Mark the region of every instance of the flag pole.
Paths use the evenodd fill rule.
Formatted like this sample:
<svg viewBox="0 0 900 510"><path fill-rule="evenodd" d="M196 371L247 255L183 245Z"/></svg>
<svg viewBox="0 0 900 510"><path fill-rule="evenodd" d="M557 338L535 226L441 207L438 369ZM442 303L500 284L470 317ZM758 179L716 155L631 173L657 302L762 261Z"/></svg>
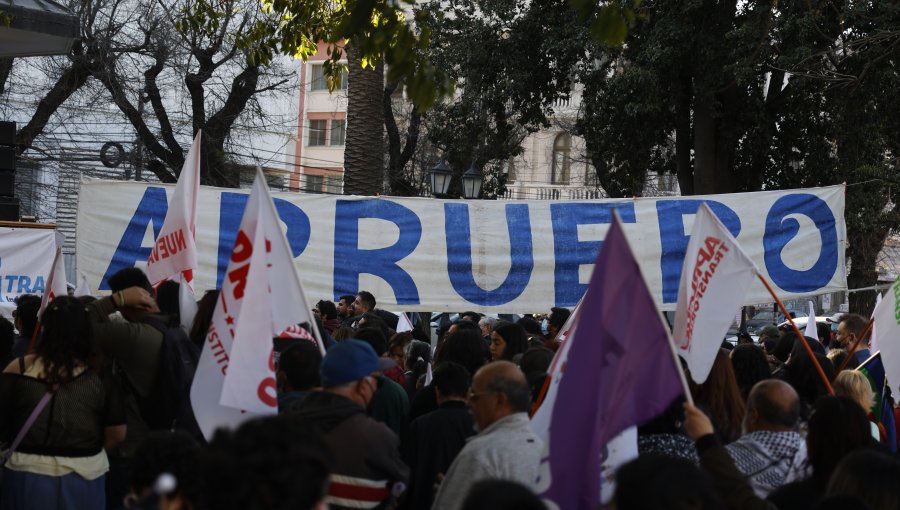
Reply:
<svg viewBox="0 0 900 510"><path fill-rule="evenodd" d="M874 323L874 319L870 319L866 329L864 331L856 340L849 351L847 357L843 360L841 364L835 372L838 373L846 368L854 354L857 348L860 343L869 333L873 327Z"/></svg>
<svg viewBox="0 0 900 510"><path fill-rule="evenodd" d="M800 339L807 353L810 357L819 375L823 381L830 395L835 395L834 391L829 380L812 350L805 337L800 331L787 311L784 305L765 278L761 274L757 274L760 280L774 299L780 309L790 323L794 331Z"/></svg>
<svg viewBox="0 0 900 510"><path fill-rule="evenodd" d="M855 368L855 370L859 370L863 368L878 356L880 355L880 351L881 350L877 351L864 361L863 362L859 364L859 366Z"/></svg>
<svg viewBox="0 0 900 510"><path fill-rule="evenodd" d="M318 328L315 317L310 316L309 323L322 356L326 354L324 340ZM310 309L309 303L295 266L291 260L291 273L298 286L303 301L302 305L304 310L309 311ZM276 219L279 217L267 183L263 179L267 205ZM279 232L280 241L289 254L291 253L290 245L283 233ZM261 168L257 165L257 174L261 176L262 172Z"/></svg>
<svg viewBox="0 0 900 510"><path fill-rule="evenodd" d="M673 361L682 384L687 402L694 407L694 403L686 377L672 337L672 336L666 328L668 342L670 347L670 351L673 357Z"/></svg>
<svg viewBox="0 0 900 510"><path fill-rule="evenodd" d="M31 339L28 346L26 353L29 354L33 353L36 342L39 332L41 328L41 321L39 317L36 322L35 328Z"/></svg>
<svg viewBox="0 0 900 510"><path fill-rule="evenodd" d="M554 369L558 360L557 356L554 356L548 369L548 373L545 377L542 387L537 399L532 406L531 415L532 417L537 412L541 405L542 405L548 391ZM574 317L570 318L572 324L572 328L576 326L581 313L580 300L573 313ZM553 340L558 340L565 330L561 329ZM557 352L561 352L564 346L560 345ZM571 341L570 337L567 341Z"/></svg>

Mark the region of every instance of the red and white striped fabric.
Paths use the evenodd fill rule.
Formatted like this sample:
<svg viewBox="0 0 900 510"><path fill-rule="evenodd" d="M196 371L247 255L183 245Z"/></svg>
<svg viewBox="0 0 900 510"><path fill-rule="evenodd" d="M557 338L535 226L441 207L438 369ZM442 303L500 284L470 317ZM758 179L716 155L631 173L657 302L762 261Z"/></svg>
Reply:
<svg viewBox="0 0 900 510"><path fill-rule="evenodd" d="M387 486L387 480L377 480L333 474L330 479L330 485L324 501L328 504L343 507L364 509L375 508L388 499L391 494Z"/></svg>

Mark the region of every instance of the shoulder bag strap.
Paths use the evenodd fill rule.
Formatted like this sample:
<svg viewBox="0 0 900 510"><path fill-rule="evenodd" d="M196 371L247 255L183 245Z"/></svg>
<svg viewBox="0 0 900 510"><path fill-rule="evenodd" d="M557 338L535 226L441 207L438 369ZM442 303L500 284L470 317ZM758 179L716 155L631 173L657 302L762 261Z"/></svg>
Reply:
<svg viewBox="0 0 900 510"><path fill-rule="evenodd" d="M54 393L52 389L45 393L23 425L6 454L0 462L0 467L6 464L13 453L18 447L38 417L51 399Z"/></svg>

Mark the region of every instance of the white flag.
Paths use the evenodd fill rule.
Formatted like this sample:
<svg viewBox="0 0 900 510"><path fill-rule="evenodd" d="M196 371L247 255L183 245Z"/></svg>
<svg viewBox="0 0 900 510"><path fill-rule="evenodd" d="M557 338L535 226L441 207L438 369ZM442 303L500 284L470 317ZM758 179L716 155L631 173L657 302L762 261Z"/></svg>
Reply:
<svg viewBox="0 0 900 510"><path fill-rule="evenodd" d="M413 326L409 318L405 312L398 312L398 324L396 330L397 333L405 332L413 330Z"/></svg>
<svg viewBox="0 0 900 510"><path fill-rule="evenodd" d="M738 308L757 273L756 265L742 250L735 239L704 202L697 213L684 260L676 310L673 337L679 353L686 361L695 382L701 383L706 380L722 341L732 321L732 317L721 312Z"/></svg>
<svg viewBox="0 0 900 510"><path fill-rule="evenodd" d="M92 291L83 272L79 272L80 278L78 285L74 292L74 297L92 296Z"/></svg>
<svg viewBox="0 0 900 510"><path fill-rule="evenodd" d="M809 312L808 321L805 330L804 335L811 338L818 339L818 334L815 314L814 303L811 299L809 302Z"/></svg>
<svg viewBox="0 0 900 510"><path fill-rule="evenodd" d="M179 285L179 308L180 324L185 331L189 334L192 328L195 317L198 311L198 305L195 296L191 287L186 281L184 273L180 273L177 278Z"/></svg>
<svg viewBox="0 0 900 510"><path fill-rule="evenodd" d="M277 413L277 406L272 339L293 324L309 321L317 337L321 338L309 313L309 307L294 269L293 260L262 173L259 169L244 213L223 282L220 296L191 390L191 400L200 428L209 439L217 426L235 426L252 416ZM325 350L319 340L320 350Z"/></svg>
<svg viewBox="0 0 900 510"><path fill-rule="evenodd" d="M871 333L870 335L869 348L872 353L876 352L880 349L877 344L876 331L876 326L873 322ZM882 301L882 294L878 291L876 299L876 309ZM873 312L873 319L874 317L874 310Z"/></svg>
<svg viewBox="0 0 900 510"><path fill-rule="evenodd" d="M200 182L200 154L201 132L198 132L185 160L163 223L148 260L145 272L150 282L154 286L163 281L170 279L175 280L178 274L184 273L186 283L193 290L193 273L197 267L197 257L195 240L197 208L197 200Z"/></svg>
<svg viewBox="0 0 900 510"><path fill-rule="evenodd" d="M900 278L888 290L881 301L876 306L874 312L874 327L879 331L879 347L887 381L893 395L900 395Z"/></svg>
<svg viewBox="0 0 900 510"><path fill-rule="evenodd" d="M567 320L557 334L554 341L560 344L551 362L545 382L546 390L542 388L543 398L540 406L531 418L531 429L547 444L549 437L549 431L552 412L565 368L571 343L567 341L575 331L580 314L581 305L583 301L583 296L578 302Z"/></svg>
<svg viewBox="0 0 900 510"><path fill-rule="evenodd" d="M235 314L235 329L229 367L225 377L220 404L263 414L277 414L277 403L272 339L290 326L305 322L315 323L293 264L293 257L283 233L269 190L262 172L258 169L253 188L245 210L238 236L245 234L241 241L253 243L240 250L250 250L240 256L246 261L235 264L238 277L233 279L232 265L235 261L233 256L226 273L227 283L223 283L223 294L227 285L243 282L243 295L240 312Z"/></svg>
<svg viewBox="0 0 900 510"><path fill-rule="evenodd" d="M68 295L68 287L65 273L64 260L61 248L57 247L56 252L51 270L46 282L46 286L37 317L41 317L47 307L56 297Z"/></svg>

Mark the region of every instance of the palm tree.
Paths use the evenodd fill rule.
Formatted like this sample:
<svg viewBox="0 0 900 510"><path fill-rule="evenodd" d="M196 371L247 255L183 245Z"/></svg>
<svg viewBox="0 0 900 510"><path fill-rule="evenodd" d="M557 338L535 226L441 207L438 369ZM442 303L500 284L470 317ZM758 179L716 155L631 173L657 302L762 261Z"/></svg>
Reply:
<svg viewBox="0 0 900 510"><path fill-rule="evenodd" d="M347 130L344 157L344 193L351 195L375 195L383 192L384 158L384 116L382 98L384 86L384 73L383 64L379 62L374 68L362 68L359 54L351 43L346 48L348 63L348 85Z"/></svg>

